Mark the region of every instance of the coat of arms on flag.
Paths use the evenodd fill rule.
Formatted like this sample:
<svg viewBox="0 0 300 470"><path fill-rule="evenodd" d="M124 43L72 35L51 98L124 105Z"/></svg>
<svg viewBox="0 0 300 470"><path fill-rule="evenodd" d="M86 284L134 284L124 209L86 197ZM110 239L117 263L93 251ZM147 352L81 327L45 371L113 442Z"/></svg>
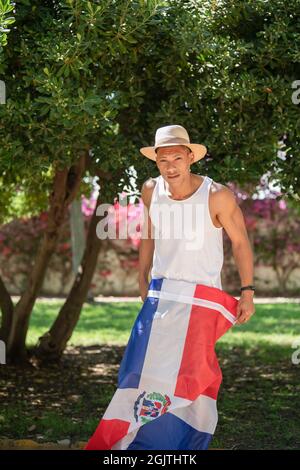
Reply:
<svg viewBox="0 0 300 470"><path fill-rule="evenodd" d="M217 397L222 378L222 374L215 351L215 343L236 321L236 316L238 300L223 290L202 284L197 284L184 281L161 278L151 280L147 296L135 321L118 371L118 387L100 422L85 448L89 450L207 450L214 433L218 420L217 405Z"/></svg>
<svg viewBox="0 0 300 470"><path fill-rule="evenodd" d="M171 403L170 399L167 395L163 395L159 393L154 392L146 394L145 390L138 398L134 405L135 416L137 423L140 419L140 423L144 424L161 415L167 412L168 408Z"/></svg>

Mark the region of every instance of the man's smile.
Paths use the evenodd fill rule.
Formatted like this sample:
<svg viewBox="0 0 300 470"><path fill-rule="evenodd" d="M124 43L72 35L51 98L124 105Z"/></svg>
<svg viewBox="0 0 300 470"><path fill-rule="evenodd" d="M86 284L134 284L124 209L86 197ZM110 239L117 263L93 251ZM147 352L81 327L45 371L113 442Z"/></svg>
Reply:
<svg viewBox="0 0 300 470"><path fill-rule="evenodd" d="M168 179L174 179L180 176L178 175L173 175L171 176L167 176Z"/></svg>

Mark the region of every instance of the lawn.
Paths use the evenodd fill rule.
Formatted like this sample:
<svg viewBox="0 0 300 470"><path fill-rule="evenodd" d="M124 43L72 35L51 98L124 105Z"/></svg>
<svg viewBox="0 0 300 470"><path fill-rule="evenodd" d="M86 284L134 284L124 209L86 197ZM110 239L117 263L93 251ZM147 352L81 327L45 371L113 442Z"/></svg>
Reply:
<svg viewBox="0 0 300 470"><path fill-rule="evenodd" d="M79 323L60 364L47 367L20 370L12 366L1 366L1 381L0 438L6 437L20 439L28 438L51 441L66 438L83 441L88 439L99 421L115 390L118 369L133 323L142 304L138 303L109 303L85 304ZM217 344L216 348L223 374L223 382L221 386L218 400L219 422L210 448L237 449L295 449L300 447L300 388L299 375L300 365L292 364L293 340L300 336L300 304L256 304L256 313L248 324L233 327ZM61 302L37 302L32 316L27 344L31 347L52 323Z"/></svg>

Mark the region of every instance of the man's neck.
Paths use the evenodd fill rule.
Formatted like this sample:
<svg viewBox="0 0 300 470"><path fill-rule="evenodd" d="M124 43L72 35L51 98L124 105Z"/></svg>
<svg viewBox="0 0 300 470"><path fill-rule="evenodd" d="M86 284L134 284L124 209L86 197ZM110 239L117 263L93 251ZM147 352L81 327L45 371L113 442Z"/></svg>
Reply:
<svg viewBox="0 0 300 470"><path fill-rule="evenodd" d="M192 195L198 188L203 182L203 176L194 175L193 173L189 173L187 176L181 179L177 182L172 184L164 179L164 182L168 196L175 200L182 200L186 199Z"/></svg>

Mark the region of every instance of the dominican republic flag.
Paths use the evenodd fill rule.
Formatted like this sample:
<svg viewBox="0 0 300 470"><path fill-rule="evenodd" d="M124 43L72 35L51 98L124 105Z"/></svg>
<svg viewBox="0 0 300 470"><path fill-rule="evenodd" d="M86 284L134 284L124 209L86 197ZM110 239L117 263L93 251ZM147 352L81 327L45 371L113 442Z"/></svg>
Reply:
<svg viewBox="0 0 300 470"><path fill-rule="evenodd" d="M215 351L215 343L236 321L238 299L218 288L184 281L161 278L151 280L147 296L135 321L131 333L118 373L118 387L99 424L86 446L85 450L207 450L218 421L217 404L217 397L222 378L222 374Z"/></svg>

